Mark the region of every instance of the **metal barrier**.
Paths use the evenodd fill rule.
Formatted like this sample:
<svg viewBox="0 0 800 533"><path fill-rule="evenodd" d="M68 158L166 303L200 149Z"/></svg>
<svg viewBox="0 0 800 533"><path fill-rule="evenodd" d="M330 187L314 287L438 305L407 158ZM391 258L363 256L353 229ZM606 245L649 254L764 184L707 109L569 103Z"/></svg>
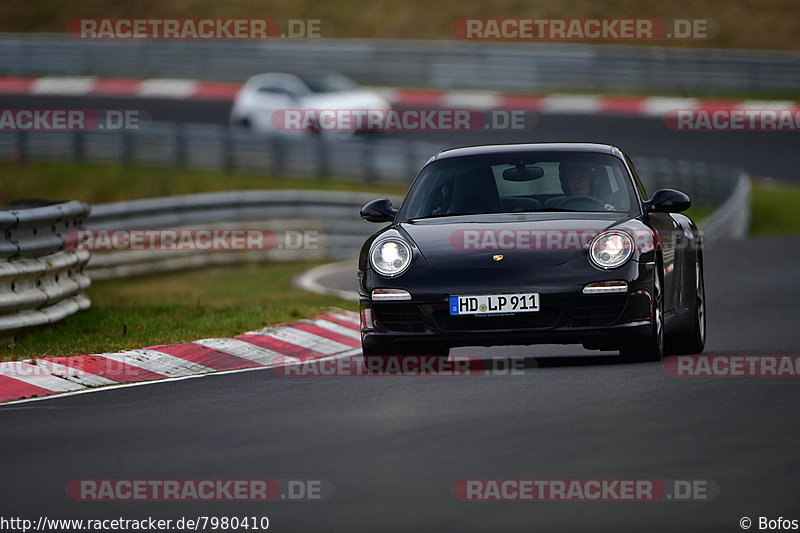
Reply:
<svg viewBox="0 0 800 533"><path fill-rule="evenodd" d="M11 339L22 330L56 322L71 314L89 307L90 303L84 292L90 285L89 277L84 274L83 269L90 257L89 251L65 250L65 238L68 231L80 227L89 212L89 206L80 202L72 201L39 207L0 211L0 229L3 233L0 243L0 338Z"/></svg>
<svg viewBox="0 0 800 533"><path fill-rule="evenodd" d="M312 232L313 245L289 249L285 247L248 250L127 250L94 252L87 270L94 280L222 265L242 264L282 260L324 260L350 258L375 227L359 219L358 213L362 205L376 197L372 194L337 191L290 190L252 190L186 195L95 205L87 224L88 230L108 230L109 234L118 229L237 229L264 230L276 233L289 232Z"/></svg>
<svg viewBox="0 0 800 533"><path fill-rule="evenodd" d="M408 184L431 155L453 146L442 142L422 141L396 134L359 135L349 138L322 135L290 136L257 136L236 128L208 124L154 123L145 129L122 131L43 132L0 133L0 158L23 160L71 159L205 170L239 171L286 176L287 187L291 188L291 176L342 177L367 183L380 182ZM720 164L637 157L636 162L641 174L651 188L673 187L685 189L697 204L712 207L720 206L728 197L732 187L732 176L738 176L739 171Z"/></svg>
<svg viewBox="0 0 800 533"><path fill-rule="evenodd" d="M241 81L258 72L279 71L302 72L332 70L344 73L363 84L372 85L496 89L526 92L540 92L557 90L680 93L702 94L706 93L795 94L800 82L800 54L791 52L691 49L669 47L539 43L483 43L471 41L430 41L347 39L320 39L229 42L165 41L83 41L58 34L1 34L0 39L0 74L21 76L64 75L183 78L206 79L211 73L218 80Z"/></svg>
<svg viewBox="0 0 800 533"><path fill-rule="evenodd" d="M701 225L704 237L704 245L707 247L712 245L721 238L742 238L747 235L750 219L751 193L751 180L749 176L743 173L738 178L736 185L728 199L707 219Z"/></svg>
<svg viewBox="0 0 800 533"><path fill-rule="evenodd" d="M277 175L345 176L367 182L387 181L405 183L413 176L430 155L448 147L448 144L414 140L401 135L391 136L380 134L341 139L330 136L258 136L241 129L218 125L156 122L140 130L112 131L32 132L0 132L0 158L20 161L65 159L138 164L152 166L228 171L236 170Z"/></svg>

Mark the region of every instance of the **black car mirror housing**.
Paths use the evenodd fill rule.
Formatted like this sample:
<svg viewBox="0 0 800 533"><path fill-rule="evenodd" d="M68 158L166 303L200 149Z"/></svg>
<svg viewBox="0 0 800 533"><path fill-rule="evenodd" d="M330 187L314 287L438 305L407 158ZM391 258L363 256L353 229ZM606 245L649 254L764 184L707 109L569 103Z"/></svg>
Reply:
<svg viewBox="0 0 800 533"><path fill-rule="evenodd" d="M648 212L655 212L676 213L684 211L691 207L691 199L683 192L671 189L660 189L654 193L651 199L647 202L645 202L645 206Z"/></svg>
<svg viewBox="0 0 800 533"><path fill-rule="evenodd" d="M381 199L373 200L362 207L360 214L361 218L370 222L390 222L394 220L398 212L397 210L393 208L391 200L387 198L383 198Z"/></svg>

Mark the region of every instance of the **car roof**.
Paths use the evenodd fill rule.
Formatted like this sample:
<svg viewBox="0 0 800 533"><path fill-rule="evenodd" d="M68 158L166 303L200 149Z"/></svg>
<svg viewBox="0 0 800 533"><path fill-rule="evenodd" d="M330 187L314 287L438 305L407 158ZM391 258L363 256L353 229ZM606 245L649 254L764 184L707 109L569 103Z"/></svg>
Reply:
<svg viewBox="0 0 800 533"><path fill-rule="evenodd" d="M537 152L579 152L611 154L624 159L624 154L618 147L609 144L593 143L525 143L480 145L448 149L440 152L432 157L428 162L448 158L478 155L484 155L510 153Z"/></svg>

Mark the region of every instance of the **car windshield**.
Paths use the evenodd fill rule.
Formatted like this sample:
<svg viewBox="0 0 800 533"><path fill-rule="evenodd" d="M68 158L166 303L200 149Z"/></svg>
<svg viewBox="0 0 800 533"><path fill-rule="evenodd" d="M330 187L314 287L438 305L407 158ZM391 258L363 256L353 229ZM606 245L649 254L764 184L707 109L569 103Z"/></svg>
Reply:
<svg viewBox="0 0 800 533"><path fill-rule="evenodd" d="M554 211L597 212L630 212L636 201L630 178L622 160L612 155L587 152L525 153L501 153L486 155L445 158L434 162L425 167L410 191L400 214L402 218L411 219L478 214Z"/></svg>
<svg viewBox="0 0 800 533"><path fill-rule="evenodd" d="M308 74L301 76L302 81L306 84L313 93L322 93L348 91L357 89L357 84L348 78L340 74L331 72L332 73Z"/></svg>

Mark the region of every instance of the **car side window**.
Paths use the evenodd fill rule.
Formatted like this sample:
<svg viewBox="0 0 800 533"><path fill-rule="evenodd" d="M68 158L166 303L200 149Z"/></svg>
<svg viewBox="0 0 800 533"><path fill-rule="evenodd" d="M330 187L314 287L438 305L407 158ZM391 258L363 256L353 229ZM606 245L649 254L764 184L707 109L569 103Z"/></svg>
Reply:
<svg viewBox="0 0 800 533"><path fill-rule="evenodd" d="M258 93L263 93L275 95L282 95L288 97L294 97L294 93L288 89L282 86L274 85L266 85L258 87Z"/></svg>

